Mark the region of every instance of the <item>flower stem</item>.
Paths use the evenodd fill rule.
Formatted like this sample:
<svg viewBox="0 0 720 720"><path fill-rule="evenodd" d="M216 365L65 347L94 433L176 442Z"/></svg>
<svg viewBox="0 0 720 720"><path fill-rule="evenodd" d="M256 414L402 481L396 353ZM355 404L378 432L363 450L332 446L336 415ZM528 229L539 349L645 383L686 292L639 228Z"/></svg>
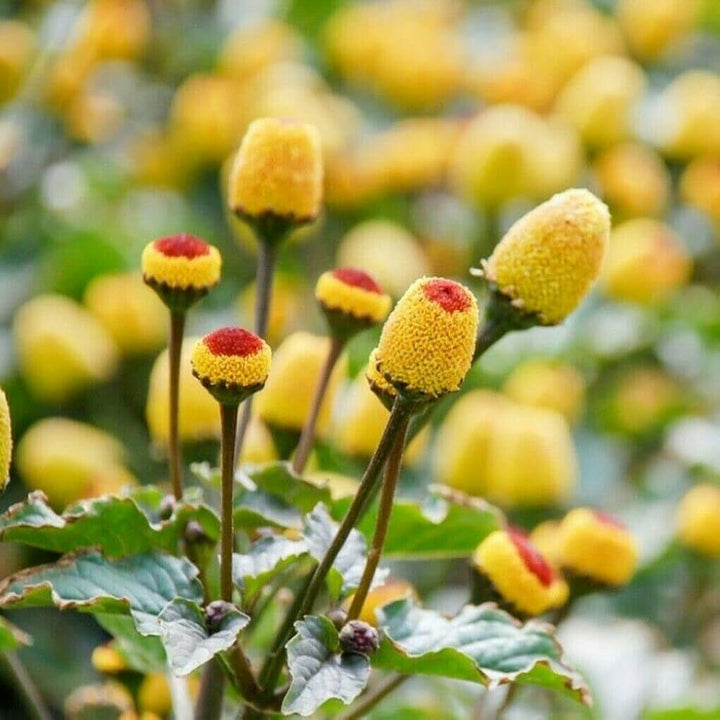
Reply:
<svg viewBox="0 0 720 720"><path fill-rule="evenodd" d="M221 476L222 480L221 493L221 560L220 575L221 599L228 602L232 602L232 558L234 542L233 513L234 451L238 413L238 405L220 405L222 442L221 455Z"/></svg>
<svg viewBox="0 0 720 720"><path fill-rule="evenodd" d="M183 490L181 450L179 436L179 376L182 345L185 323L185 311L170 310L170 334L168 350L169 360L169 459L170 473L174 497L178 501L182 499Z"/></svg>
<svg viewBox="0 0 720 720"><path fill-rule="evenodd" d="M347 617L348 622L355 619L359 616L375 575L382 553L389 526L405 443L409 418L407 418L404 425L397 436L391 452L387 461L377 520L371 546L367 556L365 567L359 584L352 601Z"/></svg>
<svg viewBox="0 0 720 720"><path fill-rule="evenodd" d="M29 720L52 720L52 716L45 704L37 688L16 653L0 654L0 659L5 667L27 711Z"/></svg>
<svg viewBox="0 0 720 720"><path fill-rule="evenodd" d="M388 695L409 678L407 675L397 673L392 675L383 683L374 690L366 695L349 713L341 716L340 720L357 720L365 715L374 708Z"/></svg>
<svg viewBox="0 0 720 720"><path fill-rule="evenodd" d="M216 657L206 664L203 671L197 703L194 718L196 720L219 720L222 709L225 677L222 667Z"/></svg>
<svg viewBox="0 0 720 720"><path fill-rule="evenodd" d="M298 474L303 472L314 442L317 421L322 403L328 386L333 369L345 345L345 339L332 335L330 347L317 384L315 390L309 414L304 424L293 462L293 470Z"/></svg>

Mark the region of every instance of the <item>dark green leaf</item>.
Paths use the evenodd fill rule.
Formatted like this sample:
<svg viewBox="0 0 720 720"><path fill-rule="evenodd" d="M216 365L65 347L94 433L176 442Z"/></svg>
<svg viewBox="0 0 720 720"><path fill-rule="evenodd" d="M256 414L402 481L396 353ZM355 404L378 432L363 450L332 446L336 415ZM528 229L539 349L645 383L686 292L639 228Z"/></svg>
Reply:
<svg viewBox="0 0 720 720"><path fill-rule="evenodd" d="M15 650L24 645L29 645L33 642L29 636L4 618L0 617L0 653L10 652Z"/></svg>
<svg viewBox="0 0 720 720"><path fill-rule="evenodd" d="M680 708L649 711L642 715L642 720L720 720L720 708L709 710L703 710L696 708L686 707Z"/></svg>
<svg viewBox="0 0 720 720"><path fill-rule="evenodd" d="M247 595L252 596L264 585L275 577L294 562L307 554L307 543L303 540L293 540L286 537L273 535L262 538L252 545L247 554L233 554L233 573L234 581Z"/></svg>
<svg viewBox="0 0 720 720"><path fill-rule="evenodd" d="M298 530L302 528L302 513L280 498L264 492L256 491L245 491L237 494L234 499L234 519L235 527L239 529L249 529L261 527L274 527L284 529L294 529Z"/></svg>
<svg viewBox="0 0 720 720"><path fill-rule="evenodd" d="M277 462L259 466L246 474L246 478L253 483L257 490L271 494L284 500L290 505L307 514L319 503L324 503L328 506L331 502L331 494L328 488L311 482L294 473L290 464L286 462Z"/></svg>
<svg viewBox="0 0 720 720"><path fill-rule="evenodd" d="M370 663L368 657L363 654L338 652L339 638L335 626L326 618L319 616L308 616L295 624L298 633L287 644L288 666L292 681L281 707L284 714L311 715L328 700L337 699L348 705L365 689L370 673Z"/></svg>

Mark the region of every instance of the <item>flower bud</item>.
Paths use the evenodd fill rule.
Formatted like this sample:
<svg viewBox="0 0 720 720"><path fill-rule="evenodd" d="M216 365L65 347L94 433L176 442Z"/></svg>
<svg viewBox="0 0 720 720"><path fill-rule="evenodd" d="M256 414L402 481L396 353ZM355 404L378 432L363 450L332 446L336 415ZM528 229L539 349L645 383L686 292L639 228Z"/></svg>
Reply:
<svg viewBox="0 0 720 720"><path fill-rule="evenodd" d="M475 348L478 320L477 302L469 290L457 282L441 278L421 278L412 284L400 300L384 325L378 347L378 369L399 392L434 400L445 393L457 391L470 368Z"/></svg>
<svg viewBox="0 0 720 720"><path fill-rule="evenodd" d="M344 625L340 631L339 636L340 647L343 652L347 652L362 653L366 655L371 655L375 653L379 646L379 638L377 630L371 625L361 620L353 620Z"/></svg>
<svg viewBox="0 0 720 720"><path fill-rule="evenodd" d="M623 525L613 518L603 513L586 508L578 508L569 512L562 520L560 526L560 560L563 568L581 577L610 586L620 586L628 582L634 574L638 559L638 548L635 540Z"/></svg>
<svg viewBox="0 0 720 720"><path fill-rule="evenodd" d="M30 66L35 48L36 40L33 32L29 25L18 20L2 20L0 24L0 103L4 103L13 97L21 85L25 74Z"/></svg>
<svg viewBox="0 0 720 720"><path fill-rule="evenodd" d="M323 173L320 136L315 126L272 118L264 118L252 122L235 157L229 181L229 204L232 211L248 221L258 221L272 217L290 224L297 225L311 222L319 215L321 207Z"/></svg>
<svg viewBox="0 0 720 720"><path fill-rule="evenodd" d="M218 402L225 404L238 403L264 386L270 369L271 355L270 347L259 337L244 329L227 327L214 331L197 342L194 347L191 359L193 373Z"/></svg>
<svg viewBox="0 0 720 720"><path fill-rule="evenodd" d="M91 0L86 5L80 17L79 22L77 43L86 47L99 59L122 59L131 60L137 58L146 46L151 34L151 15L146 3L141 0Z"/></svg>
<svg viewBox="0 0 720 720"><path fill-rule="evenodd" d="M472 557L473 568L481 575L489 580L493 588L507 604L519 612L531 616L538 615L552 608L561 606L568 599L568 586L540 553L522 533L512 530L497 530L488 535L478 546Z"/></svg>
<svg viewBox="0 0 720 720"><path fill-rule="evenodd" d="M236 609L235 605L233 603L221 600L217 600L208 604L205 610L205 615L209 630L212 632L218 629L225 618L229 613Z"/></svg>
<svg viewBox="0 0 720 720"><path fill-rule="evenodd" d="M382 374L379 369L379 361L378 348L376 347L371 351L365 377L368 383L369 388L388 410L392 408L397 392Z"/></svg>
<svg viewBox="0 0 720 720"><path fill-rule="evenodd" d="M540 523L534 527L529 536L530 541L551 564L554 567L559 569L561 565L561 558L560 551L561 547L560 538L560 522L555 520L548 520Z"/></svg>
<svg viewBox="0 0 720 720"><path fill-rule="evenodd" d="M10 479L9 473L12 456L12 447L13 449L11 419L9 405L4 391L0 387L0 493L4 491Z"/></svg>
<svg viewBox="0 0 720 720"><path fill-rule="evenodd" d="M368 592L358 617L359 620L373 627L377 627L378 623L378 619L376 614L377 610L390 603L400 599L411 598L417 599L417 594L415 588L409 583L403 580L391 579L383 584L375 587ZM352 602L352 596L345 601L344 606L349 608Z"/></svg>
<svg viewBox="0 0 720 720"><path fill-rule="evenodd" d="M93 651L91 657L91 662L95 670L104 674L117 674L128 669L127 663L121 654L111 643L96 647Z"/></svg>
<svg viewBox="0 0 720 720"><path fill-rule="evenodd" d="M513 306L537 319L540 324L553 325L562 322L580 303L599 274L610 229L610 217L607 207L586 189L572 189L558 194L525 215L512 226L495 249L489 260L482 262L482 271L487 280L495 285L501 295L511 300Z"/></svg>
<svg viewBox="0 0 720 720"><path fill-rule="evenodd" d="M720 158L702 157L694 160L687 166L681 177L680 184L680 193L683 200L706 214L716 225L720 226Z"/></svg>
<svg viewBox="0 0 720 720"><path fill-rule="evenodd" d="M152 673L145 676L139 686L137 698L138 709L144 712L153 712L164 717L172 708L172 700L169 685L165 675L157 673Z"/></svg>
<svg viewBox="0 0 720 720"><path fill-rule="evenodd" d="M682 499L678 508L676 518L677 537L683 545L707 557L716 558L720 557L720 534L717 529L720 525L720 487L708 484L699 484L689 490Z"/></svg>

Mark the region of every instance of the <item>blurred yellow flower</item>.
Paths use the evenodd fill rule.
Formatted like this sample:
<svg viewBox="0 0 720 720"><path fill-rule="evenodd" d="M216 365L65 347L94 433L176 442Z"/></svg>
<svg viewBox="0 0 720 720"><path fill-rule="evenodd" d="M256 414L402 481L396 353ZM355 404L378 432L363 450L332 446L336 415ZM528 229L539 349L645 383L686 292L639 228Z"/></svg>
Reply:
<svg viewBox="0 0 720 720"><path fill-rule="evenodd" d="M94 647L91 657L91 662L95 670L104 674L116 674L128 669L127 663L121 653L110 643Z"/></svg>
<svg viewBox="0 0 720 720"><path fill-rule="evenodd" d="M535 526L529 536L530 541L555 568L559 568L561 564L560 547L560 522L555 520L548 520L542 522Z"/></svg>
<svg viewBox="0 0 720 720"><path fill-rule="evenodd" d="M87 47L99 59L121 59L132 60L138 58L145 48L150 38L151 28L151 15L146 3L142 0L88 0L79 19L79 25L75 42L79 45Z"/></svg>
<svg viewBox="0 0 720 720"><path fill-rule="evenodd" d="M164 717L173 708L172 701L169 685L165 675L157 673L146 674L141 682L138 689L137 702L139 710L153 712Z"/></svg>
<svg viewBox="0 0 720 720"><path fill-rule="evenodd" d="M12 439L12 428L10 410L5 392L0 387L0 492L4 491L10 479L9 473L12 457L13 442Z"/></svg>
<svg viewBox="0 0 720 720"><path fill-rule="evenodd" d="M13 97L19 88L28 69L36 48L36 37L30 26L20 20L2 20L0 24L0 103L4 103Z"/></svg>
<svg viewBox="0 0 720 720"><path fill-rule="evenodd" d="M239 465L246 464L261 464L274 461L278 459L278 454L273 441L271 433L262 421L253 413L246 431L238 462Z"/></svg>
<svg viewBox="0 0 720 720"><path fill-rule="evenodd" d="M682 499L679 505L676 517L677 537L681 543L703 555L713 558L720 557L720 534L717 529L720 525L720 487L708 484L699 484L689 490Z"/></svg>
<svg viewBox="0 0 720 720"><path fill-rule="evenodd" d="M389 579L384 584L374 587L368 594L362 606L358 619L374 627L378 625L377 611L384 606L390 603L398 600L407 598L417 600L417 593L413 585L406 581L397 579ZM349 608L352 602L352 596L346 600L344 606Z"/></svg>
<svg viewBox="0 0 720 720"><path fill-rule="evenodd" d="M707 214L720 227L720 158L704 156L694 160L687 165L681 177L679 190L681 196L684 201Z"/></svg>

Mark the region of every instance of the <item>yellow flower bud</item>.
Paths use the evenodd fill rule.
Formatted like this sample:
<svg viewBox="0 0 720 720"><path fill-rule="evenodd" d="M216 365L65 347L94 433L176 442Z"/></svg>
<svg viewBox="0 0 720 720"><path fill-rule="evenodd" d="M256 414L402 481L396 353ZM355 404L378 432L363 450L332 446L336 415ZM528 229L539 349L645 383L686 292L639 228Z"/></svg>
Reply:
<svg viewBox="0 0 720 720"><path fill-rule="evenodd" d="M164 675L157 673L153 673L145 676L139 686L137 700L138 707L142 712L147 711L156 713L162 716L166 715L172 708L172 700L167 679Z"/></svg>
<svg viewBox="0 0 720 720"><path fill-rule="evenodd" d="M506 380L502 390L512 399L520 403L553 410L561 414L569 422L576 421L583 409L585 394L585 383L581 374L571 366L549 361L530 360L517 367Z"/></svg>
<svg viewBox="0 0 720 720"><path fill-rule="evenodd" d="M683 545L692 549L703 555L713 558L720 558L720 534L718 530L720 522L720 487L708 484L699 484L689 490L682 499L679 505L676 517L677 537Z"/></svg>
<svg viewBox="0 0 720 720"><path fill-rule="evenodd" d="M13 97L17 91L30 64L35 47L35 37L31 28L23 22L16 20L3 20L0 24L0 103L5 102Z"/></svg>
<svg viewBox="0 0 720 720"><path fill-rule="evenodd" d="M628 59L610 56L597 58L580 69L564 87L556 102L556 111L578 130L586 144L593 147L606 147L628 139L633 135L633 114L645 88L645 77L642 68Z"/></svg>
<svg viewBox="0 0 720 720"><path fill-rule="evenodd" d="M613 518L603 513L586 508L578 508L569 512L563 519L560 526L560 554L562 567L580 576L612 586L619 586L628 582L634 574L638 560L638 548L635 540L625 527Z"/></svg>
<svg viewBox="0 0 720 720"><path fill-rule="evenodd" d="M441 278L421 278L412 284L400 300L384 325L378 347L378 369L398 391L434 399L446 393L457 391L470 368L474 353L478 322L477 302L471 292L459 283Z"/></svg>
<svg viewBox="0 0 720 720"><path fill-rule="evenodd" d="M530 534L529 538L531 542L540 552L555 568L559 568L561 564L560 545L560 521L549 520L540 523L534 528Z"/></svg>
<svg viewBox="0 0 720 720"><path fill-rule="evenodd" d="M502 598L523 614L530 615L538 615L552 608L561 606L567 600L568 592L567 585L540 553L523 534L516 531L497 530L491 533L479 544L472 557L473 568L489 579L492 585Z"/></svg>
<svg viewBox="0 0 720 720"><path fill-rule="evenodd" d="M10 478L9 472L12 456L12 447L13 449L11 419L9 405L4 391L0 387L0 493L6 488Z"/></svg>
<svg viewBox="0 0 720 720"><path fill-rule="evenodd" d="M336 258L338 266L356 267L365 271L377 280L378 284L393 297L399 297L413 281L427 273L429 268L427 260L415 238L401 226L390 221L372 220L361 223L353 228L344 236L339 245Z"/></svg>
<svg viewBox="0 0 720 720"><path fill-rule="evenodd" d="M658 303L668 299L679 288L686 284L692 271L692 260L681 240L667 225L653 219L640 218L627 221L613 229L601 278L601 286L611 298L642 304Z"/></svg>
<svg viewBox="0 0 720 720"><path fill-rule="evenodd" d="M613 212L622 217L657 216L663 213L669 201L671 186L670 173L659 155L649 147L638 144L626 143L609 149L597 157L593 169L599 185L601 197L607 202Z"/></svg>
<svg viewBox="0 0 720 720"><path fill-rule="evenodd" d="M310 472L304 471L304 478L317 485L329 489L332 499L337 500L354 497L359 487L359 482L354 478L338 473L326 471L312 471Z"/></svg>
<svg viewBox="0 0 720 720"><path fill-rule="evenodd" d="M400 599L411 598L417 600L417 593L413 585L406 581L397 579L389 579L384 584L374 587L367 595L360 612L358 619L374 627L378 626L378 619L376 613L382 607ZM348 609L352 603L352 596L346 600L344 606Z"/></svg>
<svg viewBox="0 0 720 720"><path fill-rule="evenodd" d="M525 215L512 226L495 249L491 257L482 263L485 276L489 281L496 284L500 293L511 299L514 305L526 313L537 315L541 324L551 325L560 323L577 307L589 290L600 270L610 229L610 217L606 206L587 190L573 189L558 194Z"/></svg>
<svg viewBox="0 0 720 720"><path fill-rule="evenodd" d="M303 332L296 332L285 339L274 353L272 370L265 388L258 394L255 403L259 417L269 425L292 430L301 430L309 412L317 383L329 350L329 339ZM335 392L342 377L345 373L344 363L340 362L335 369L319 413L317 429L319 437L326 436L330 425L330 418Z"/></svg>
<svg viewBox="0 0 720 720"><path fill-rule="evenodd" d="M252 464L256 465L274 461L278 459L278 454L270 432L263 422L253 413L245 434L244 441L238 461L238 465L247 464Z"/></svg>
<svg viewBox="0 0 720 720"><path fill-rule="evenodd" d="M116 674L127 670L128 666L124 658L117 649L110 644L98 646L93 650L91 657L91 662L95 670L101 673L108 674Z"/></svg>
<svg viewBox="0 0 720 720"><path fill-rule="evenodd" d="M93 144L107 141L117 133L124 120L124 109L120 101L110 93L96 90L84 90L71 99L65 111L65 128L69 136L81 142Z"/></svg>
<svg viewBox="0 0 720 720"><path fill-rule="evenodd" d="M258 336L244 329L235 327L225 327L208 334L195 344L191 358L193 373L208 391L221 402L237 402L262 388L266 382L270 368L271 356L270 347Z"/></svg>
<svg viewBox="0 0 720 720"><path fill-rule="evenodd" d="M88 285L84 297L84 304L111 334L121 351L129 355L144 354L157 350L165 341L167 333L167 316L165 308L158 298L144 283L140 274L128 273L98 276Z"/></svg>
<svg viewBox="0 0 720 720"><path fill-rule="evenodd" d="M98 59L124 59L131 60L137 58L144 49L150 37L151 27L151 15L144 0L90 0L85 6L79 21L77 43L89 47Z"/></svg>
<svg viewBox="0 0 720 720"><path fill-rule="evenodd" d="M687 166L681 177L680 184L680 196L688 203L706 214L720 227L720 159L709 157L702 157L694 160Z"/></svg>
<svg viewBox="0 0 720 720"><path fill-rule="evenodd" d="M182 441L189 442L220 438L220 419L216 402L198 382L193 375L190 360L192 349L199 338L186 338L183 342L181 351L179 385L179 436ZM168 351L164 350L156 359L150 374L146 407L146 418L151 438L157 445L166 446L169 436L169 389L168 380L169 376Z"/></svg>
<svg viewBox="0 0 720 720"><path fill-rule="evenodd" d="M295 224L300 224L312 221L319 215L321 207L323 172L319 133L313 126L274 118L265 118L254 121L249 127L235 158L230 176L228 199L231 210L244 218L258 220L264 217L274 216Z"/></svg>
<svg viewBox="0 0 720 720"><path fill-rule="evenodd" d="M369 356L365 377L368 383L369 388L387 409L390 410L397 394L396 390L379 370L379 361L378 348L376 347L371 352Z"/></svg>
<svg viewBox="0 0 720 720"><path fill-rule="evenodd" d="M39 421L27 430L18 443L16 458L18 471L27 486L44 492L53 506L61 509L67 504L90 495L94 483L108 473L113 474L118 467L122 468L123 448L117 440L108 434L89 425L62 418L49 418Z"/></svg>
<svg viewBox="0 0 720 720"><path fill-rule="evenodd" d="M14 319L13 328L21 372L35 396L51 402L62 402L84 388L107 379L114 373L118 360L116 344L105 328L86 310L70 299L59 295L41 295L25 303L17 312Z"/></svg>

